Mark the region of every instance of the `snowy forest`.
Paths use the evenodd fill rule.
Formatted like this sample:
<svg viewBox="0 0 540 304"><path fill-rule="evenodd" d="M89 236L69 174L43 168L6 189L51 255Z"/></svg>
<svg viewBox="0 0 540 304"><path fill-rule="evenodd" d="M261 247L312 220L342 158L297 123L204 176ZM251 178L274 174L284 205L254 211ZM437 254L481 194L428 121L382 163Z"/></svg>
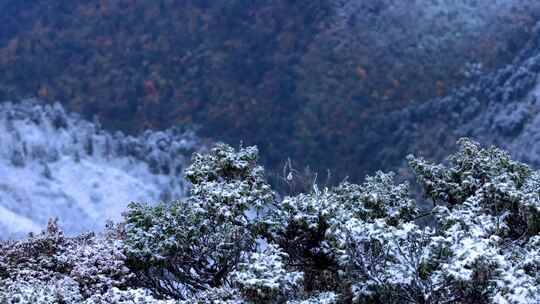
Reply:
<svg viewBox="0 0 540 304"><path fill-rule="evenodd" d="M0 304L462 304L540 304L540 2L536 0L128 0L0 0Z"/></svg>

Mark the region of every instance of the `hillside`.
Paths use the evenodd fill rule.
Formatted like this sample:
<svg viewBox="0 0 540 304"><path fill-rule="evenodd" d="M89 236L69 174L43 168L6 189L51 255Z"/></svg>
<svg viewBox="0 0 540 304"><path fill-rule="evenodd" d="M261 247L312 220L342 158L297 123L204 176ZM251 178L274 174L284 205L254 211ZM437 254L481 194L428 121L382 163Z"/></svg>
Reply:
<svg viewBox="0 0 540 304"><path fill-rule="evenodd" d="M363 133L373 135L361 137L366 143L358 148L377 153L375 166L399 167L401 163L393 161L413 152L434 159L442 160L447 152L455 148L454 142L461 137L470 137L486 145L494 144L505 148L517 159L525 161L535 168L540 167L540 154L536 143L540 135L539 100L540 80L538 76L540 67L540 25L535 28L533 37L521 51L512 64L493 72L482 75L477 81L455 90L446 96L428 101L419 106L412 106L399 111L384 114L385 120L381 117L373 117L367 129L372 131Z"/></svg>
<svg viewBox="0 0 540 304"><path fill-rule="evenodd" d="M376 116L376 125L389 123L384 117L390 112L417 105L475 80L478 75L494 71L511 62L528 41L540 11L538 2L531 0L510 1L498 0L485 5L477 1L399 1L385 0L353 1L341 0L291 1L202 0L174 1L124 0L116 1L6 0L1 3L0 18L4 20L0 32L0 100L18 100L33 96L49 102L60 101L68 110L77 112L89 119L98 114L105 128L137 134L147 129L165 129L175 125L199 124L201 135L234 144L257 144L264 153L264 163L276 171L289 156L299 167L310 165L320 172L330 168L338 178L347 175L356 180L377 166L381 149L378 144L366 151L364 138L383 137L385 133L371 127Z"/></svg>
<svg viewBox="0 0 540 304"><path fill-rule="evenodd" d="M167 201L184 197L186 188L182 172L192 152L202 147L200 142L190 130L173 129L157 132L148 131L137 137L123 135L121 132L109 133L96 124L82 119L79 115L65 112L60 103L49 106L40 105L34 100L18 103L0 103L0 225L0 239L19 237L29 232L39 232L51 217L57 217L68 235L94 230L102 231L107 220L119 221L122 212L130 201L152 202Z"/></svg>

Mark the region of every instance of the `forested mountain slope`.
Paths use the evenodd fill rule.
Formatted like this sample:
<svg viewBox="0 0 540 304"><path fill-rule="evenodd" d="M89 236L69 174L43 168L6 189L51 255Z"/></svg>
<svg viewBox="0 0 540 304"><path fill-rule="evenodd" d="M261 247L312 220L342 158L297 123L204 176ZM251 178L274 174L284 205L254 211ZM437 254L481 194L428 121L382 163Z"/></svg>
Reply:
<svg viewBox="0 0 540 304"><path fill-rule="evenodd" d="M366 152L364 138L381 137L387 134L371 127L374 116L377 124L389 123L386 114L449 93L455 88L471 82L480 74L488 73L509 64L530 38L532 28L538 18L540 3L535 0L460 1L328 0L307 1L195 0L182 1L162 0L73 0L6 0L1 2L0 13L0 100L12 100L36 96L49 102L60 101L67 109L81 113L88 118L98 114L105 127L136 133L151 128L164 129L177 124L199 124L202 135L232 143L257 144L264 153L264 162L274 170L289 156L300 166L309 165L319 170L331 169L336 176L348 175L357 180L376 166L381 148L374 146Z"/></svg>
<svg viewBox="0 0 540 304"><path fill-rule="evenodd" d="M495 144L505 148L515 157L536 167L540 167L540 156L538 144L540 133L540 97L539 93L540 81L538 75L540 71L540 27L536 26L534 37L520 53L513 63L495 72L485 74L476 81L453 92L447 96L434 99L421 105L409 107L403 110L383 115L387 118L373 117L367 129L373 129L371 137L365 136L370 131L362 133L365 144L361 146L367 153L371 153L379 163L375 165L389 168L400 166L394 160L414 151L421 155L441 160L448 150L452 150L456 139L465 136L473 138L484 144ZM375 130L380 133L375 135Z"/></svg>
<svg viewBox="0 0 540 304"><path fill-rule="evenodd" d="M199 141L191 131L178 129L155 132L148 131L137 137L104 131L99 125L82 119L79 115L66 113L60 104L44 107L33 100L20 103L0 103L0 239L7 238L41 230L51 217L57 217L68 234L78 233L89 230L102 230L107 219L118 220L129 201L144 201L148 202L167 201L183 197L186 189L183 174L183 169L192 152L200 146Z"/></svg>

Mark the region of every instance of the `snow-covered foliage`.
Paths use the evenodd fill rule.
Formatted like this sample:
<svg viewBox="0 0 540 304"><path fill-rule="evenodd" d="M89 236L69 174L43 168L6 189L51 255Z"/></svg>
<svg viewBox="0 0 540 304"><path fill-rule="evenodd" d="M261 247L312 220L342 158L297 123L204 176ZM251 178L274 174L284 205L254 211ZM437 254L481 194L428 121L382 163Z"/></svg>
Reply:
<svg viewBox="0 0 540 304"><path fill-rule="evenodd" d="M115 287L107 291L104 295L98 294L94 295L82 302L84 304L176 304L178 301L170 300L160 300L153 297L150 291L142 289L136 289L121 290Z"/></svg>
<svg viewBox="0 0 540 304"><path fill-rule="evenodd" d="M302 300L298 300L288 301L287 304L334 304L338 303L338 298L336 294L332 292L324 292L315 295L309 298Z"/></svg>
<svg viewBox="0 0 540 304"><path fill-rule="evenodd" d="M39 304L62 303L81 303L83 299L78 289L77 283L69 278L65 278L52 282L36 281L17 281L2 285L3 289L0 293L0 300L3 303L22 303L27 304L34 303Z"/></svg>
<svg viewBox="0 0 540 304"><path fill-rule="evenodd" d="M348 241L351 221L355 226L351 229L357 229L363 231L362 225L370 225L377 222L390 226L394 226L406 221L410 221L417 213L414 201L409 198L406 185L394 185L393 180L393 175L380 172L373 177L367 177L365 183L359 185L344 183L333 189L320 190L315 187L312 193L298 195L294 197L286 197L271 214L274 225L267 237L281 246L288 255L291 263L298 266L304 273L304 285L306 290L319 290L326 291L342 287L343 280L340 276L342 271L340 265L345 257Z"/></svg>
<svg viewBox="0 0 540 304"><path fill-rule="evenodd" d="M263 170L257 163L257 150L252 147L237 150L220 143L207 154L194 154L192 165L186 171L187 179L193 183L189 198L155 206L133 202L125 215L125 222L118 225L111 224L103 235L84 234L73 238L65 237L53 220L45 232L20 241L3 243L0 249L0 300L7 303L52 303L249 304L331 304L416 303L421 304L466 303L526 304L540 302L540 173L510 158L509 154L496 148L483 148L473 141L462 139L459 143L460 149L443 164L432 163L422 158L409 157L410 166L426 196L435 206L426 212L420 212L406 185L395 183L393 174L378 173L358 185L345 182L331 189L314 186L311 192L278 199L265 181ZM429 216L432 221L418 221Z"/></svg>
<svg viewBox="0 0 540 304"><path fill-rule="evenodd" d="M177 211L161 215L161 207L133 206L127 218L127 236L133 233L127 245L143 265L154 266L147 256L171 262L170 256L178 257L176 269L184 267L187 260L183 253L192 254L192 248L208 249L202 264L219 265L223 256L228 256L230 270L219 280L192 289L190 294L177 294L186 302L201 303L207 298L212 303L521 303L536 303L540 298L540 278L536 273L540 266L538 245L540 196L540 175L521 163L512 160L507 153L495 148L484 149L472 141L464 139L459 141L460 151L449 157L447 165L436 165L421 158L409 157L410 166L426 196L432 200L435 207L427 213L421 213L408 191L407 185L394 183L393 174L378 173L359 185L345 182L332 189L313 187L313 191L276 201L263 180L262 172L254 163L256 155L252 147L236 152L226 145L217 146L209 155L195 155L193 166L187 171L188 177L195 184L190 199L172 204ZM189 229L204 231L205 239L217 239L231 242L227 228L236 225L247 237L234 241L224 248L235 251L234 258L222 251L223 242L205 244L200 241L201 235ZM191 215L192 209L208 207L209 213L202 213L216 229L212 231L199 226L204 220ZM191 264L182 277L200 278L197 267ZM416 220L428 216L434 219L431 226L422 225ZM147 219L133 222L142 208ZM196 237L189 242L177 230ZM157 245L165 247L154 252L144 251ZM162 221L167 224L143 226L154 221ZM261 174L246 174L248 168ZM252 246L242 246L246 238Z"/></svg>
<svg viewBox="0 0 540 304"><path fill-rule="evenodd" d="M40 304L54 304L58 303L73 304L176 304L175 300L159 300L154 298L148 290L138 289L121 290L117 288L112 288L104 294L96 294L86 299L82 297L75 282L69 279L65 279L60 281L52 283L34 282L20 282L7 286L5 290L0 291L0 299L1 303Z"/></svg>
<svg viewBox="0 0 540 304"><path fill-rule="evenodd" d="M20 241L11 241L2 243L0 249L0 303L60 303L73 304L84 303L88 304L109 303L161 303L152 301L149 291L135 290L121 291L129 287L134 275L125 265L126 258L123 252L123 246L114 227L109 227L107 233L99 237L92 234L85 234L72 238L66 237L57 225L56 220L50 220L46 230L41 233Z"/></svg>
<svg viewBox="0 0 540 304"><path fill-rule="evenodd" d="M41 106L35 99L18 103L0 103L0 110L0 202L0 240L39 231L50 217L57 217L68 235L90 230L100 230L104 227L106 219L119 220L122 212L130 201L167 201L185 196L185 183L182 173L190 154L201 145L191 132L172 130L156 132L148 131L137 137L126 136L119 132L113 134L104 130L96 123L86 121L76 114L67 114L59 104Z"/></svg>
<svg viewBox="0 0 540 304"><path fill-rule="evenodd" d="M431 277L434 282L440 281L447 289L433 290L469 301L507 303L534 303L540 300L537 272L530 265L537 263L535 245L539 231L539 207L538 202L539 188L537 173L533 173L526 165L513 161L506 152L494 148L482 149L475 143L468 140L460 140L461 150L449 159L449 166L433 165L421 159L410 158L410 163L424 189L437 205L433 211L439 225L437 233L431 238L440 252L446 252L430 267Z"/></svg>
<svg viewBox="0 0 540 304"><path fill-rule="evenodd" d="M244 299L259 303L283 303L288 299L295 296L299 291L302 284L303 277L302 273L287 270L284 263L288 257L278 246L271 244L262 252L256 252L251 254L247 261L240 263L237 270L231 274L233 285L239 289Z"/></svg>
<svg viewBox="0 0 540 304"><path fill-rule="evenodd" d="M126 235L127 253L132 259L132 264L141 274L145 286L151 286L161 294L168 296L185 297L194 292L221 285L227 280L227 276L247 254L255 248L257 231L263 226L259 215L273 200L273 194L269 186L264 180L263 169L256 164L258 153L254 147L242 149L237 153L230 147L220 143L207 154L194 154L193 163L186 171L187 179L192 182L189 199L164 204L153 207L143 204L131 204L126 215Z"/></svg>

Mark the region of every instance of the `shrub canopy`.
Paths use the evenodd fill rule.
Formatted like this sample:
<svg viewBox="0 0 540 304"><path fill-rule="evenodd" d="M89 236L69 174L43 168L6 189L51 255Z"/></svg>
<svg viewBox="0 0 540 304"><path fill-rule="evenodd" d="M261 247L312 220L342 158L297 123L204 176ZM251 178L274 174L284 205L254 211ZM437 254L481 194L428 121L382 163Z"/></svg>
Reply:
<svg viewBox="0 0 540 304"><path fill-rule="evenodd" d="M221 304L262 303L272 304L389 303L537 303L540 299L540 174L524 164L512 160L507 153L494 147L484 149L471 140L461 139L459 151L449 157L445 164L435 164L421 158L409 157L409 163L427 199L432 201L434 208L420 211L406 184L395 183L393 174L378 173L358 185L345 182L333 188L320 189L314 184L312 192L278 198L265 181L263 168L257 165L257 149L253 147L234 149L224 144L218 144L206 154L195 154L186 175L192 183L191 195L184 200L154 205L132 203L125 214L125 223L110 228L103 236L85 235L74 238L65 238L53 220L44 233L20 241L4 243L0 249L0 300L25 303L207 303Z"/></svg>

